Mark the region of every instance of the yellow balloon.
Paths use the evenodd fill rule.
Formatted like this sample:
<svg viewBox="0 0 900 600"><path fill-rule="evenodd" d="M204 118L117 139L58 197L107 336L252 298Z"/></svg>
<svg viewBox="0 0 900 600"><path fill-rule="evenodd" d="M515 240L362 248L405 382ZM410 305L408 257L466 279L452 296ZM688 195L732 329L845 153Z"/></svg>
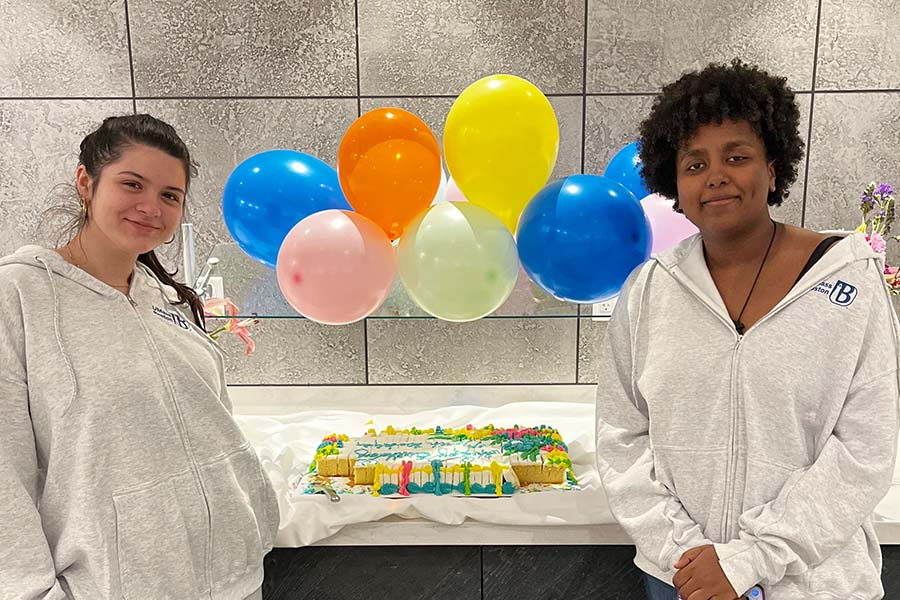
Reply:
<svg viewBox="0 0 900 600"><path fill-rule="evenodd" d="M460 190L469 201L494 213L514 234L521 213L528 202L548 181L556 161L559 142L559 127L554 111L549 101L537 87L525 79L510 75L493 75L475 82L463 91L452 106L446 120L443 138L445 159L450 173Z"/></svg>

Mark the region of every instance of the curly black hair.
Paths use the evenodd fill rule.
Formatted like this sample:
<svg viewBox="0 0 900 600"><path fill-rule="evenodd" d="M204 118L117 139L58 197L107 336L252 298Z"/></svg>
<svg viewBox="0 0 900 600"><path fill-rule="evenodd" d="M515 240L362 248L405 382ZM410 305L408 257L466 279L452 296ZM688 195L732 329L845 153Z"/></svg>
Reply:
<svg viewBox="0 0 900 600"><path fill-rule="evenodd" d="M774 160L775 190L768 195L768 205L780 205L789 194L789 188L797 178L799 164L805 147L798 130L800 116L794 93L787 85L785 78L773 76L758 68L734 59L730 65L712 63L702 70L687 73L673 83L666 85L655 101L649 115L640 125L639 153L643 164L641 173L648 190L675 200L674 210L681 212L677 202L676 155L679 149L691 139L700 126L712 123L722 124L723 120L747 121L763 141L768 160Z"/></svg>

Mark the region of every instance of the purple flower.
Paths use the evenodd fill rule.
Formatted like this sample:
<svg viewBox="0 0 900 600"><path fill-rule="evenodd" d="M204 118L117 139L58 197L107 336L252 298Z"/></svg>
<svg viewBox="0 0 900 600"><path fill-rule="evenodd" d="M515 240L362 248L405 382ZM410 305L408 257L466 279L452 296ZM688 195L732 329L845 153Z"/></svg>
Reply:
<svg viewBox="0 0 900 600"><path fill-rule="evenodd" d="M860 201L860 206L862 210L866 211L871 210L874 204L874 198L870 195L863 194Z"/></svg>
<svg viewBox="0 0 900 600"><path fill-rule="evenodd" d="M875 194L880 196L883 199L889 196L893 196L893 189L891 185L882 183L880 184L875 192Z"/></svg>

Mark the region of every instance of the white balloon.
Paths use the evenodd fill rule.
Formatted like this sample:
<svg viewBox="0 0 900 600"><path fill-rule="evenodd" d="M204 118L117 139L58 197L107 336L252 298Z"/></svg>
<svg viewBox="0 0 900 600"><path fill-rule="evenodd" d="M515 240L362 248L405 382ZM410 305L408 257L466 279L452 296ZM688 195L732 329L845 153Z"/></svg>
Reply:
<svg viewBox="0 0 900 600"><path fill-rule="evenodd" d="M442 167L441 172L441 181L439 187L433 200L431 204L432 206L446 201L447 191L447 177Z"/></svg>

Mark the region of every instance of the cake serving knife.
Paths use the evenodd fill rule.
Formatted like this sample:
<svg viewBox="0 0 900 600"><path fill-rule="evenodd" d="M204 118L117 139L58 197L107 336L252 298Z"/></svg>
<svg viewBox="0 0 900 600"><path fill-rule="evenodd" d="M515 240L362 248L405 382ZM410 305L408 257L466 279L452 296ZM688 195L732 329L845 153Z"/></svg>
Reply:
<svg viewBox="0 0 900 600"><path fill-rule="evenodd" d="M324 493L328 496L330 501L335 503L340 501L340 497L331 485L330 481L326 477L316 476L311 481L314 493Z"/></svg>

